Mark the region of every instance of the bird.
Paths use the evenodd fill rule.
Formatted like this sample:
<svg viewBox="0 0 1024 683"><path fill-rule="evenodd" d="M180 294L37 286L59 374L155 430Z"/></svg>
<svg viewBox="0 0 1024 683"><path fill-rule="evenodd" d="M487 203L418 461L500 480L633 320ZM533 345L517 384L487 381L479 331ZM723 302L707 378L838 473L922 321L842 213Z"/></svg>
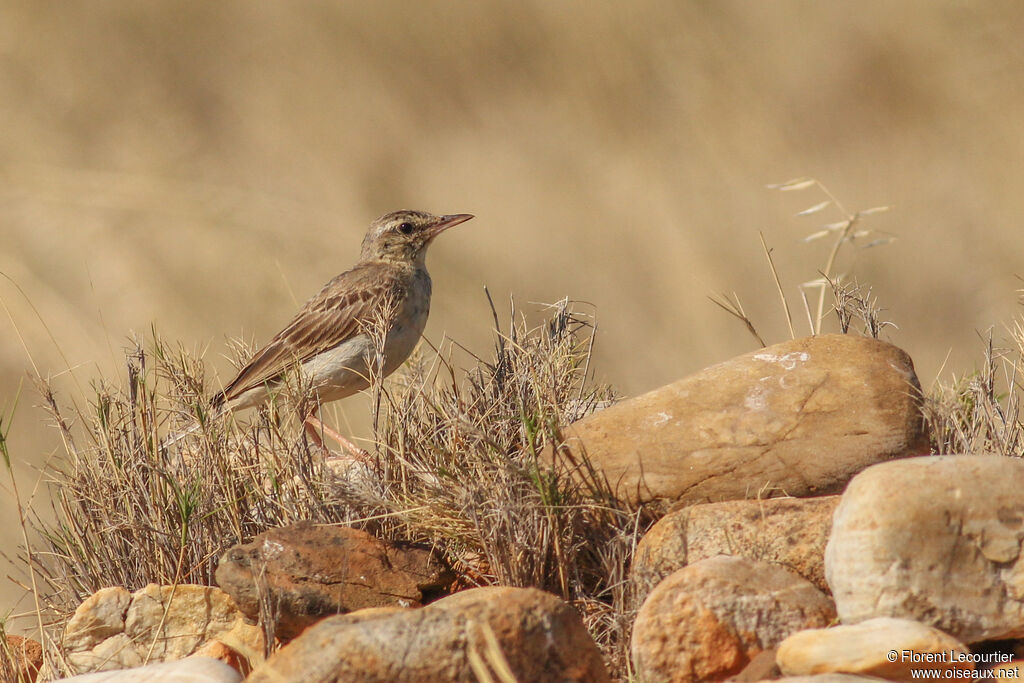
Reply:
<svg viewBox="0 0 1024 683"><path fill-rule="evenodd" d="M362 243L359 259L353 267L330 280L316 295L309 299L288 324L255 353L251 360L210 400L216 414L253 407L267 401L282 384L288 372L298 366L316 395L311 409L303 418L304 427L316 444L324 446L319 433L327 434L347 449L365 455L363 451L319 420L319 406L354 394L369 387L371 374L390 375L409 357L422 335L429 313L432 285L425 261L427 248L440 233L475 217L470 214L435 215L423 211L403 210L386 214L372 222Z"/></svg>

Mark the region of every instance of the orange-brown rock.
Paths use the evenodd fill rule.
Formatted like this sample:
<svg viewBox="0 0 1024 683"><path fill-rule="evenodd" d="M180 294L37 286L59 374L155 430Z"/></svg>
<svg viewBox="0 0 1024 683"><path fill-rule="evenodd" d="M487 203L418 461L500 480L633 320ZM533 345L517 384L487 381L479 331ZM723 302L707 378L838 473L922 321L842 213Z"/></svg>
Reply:
<svg viewBox="0 0 1024 683"><path fill-rule="evenodd" d="M565 448L574 453L585 451L595 469L606 477L618 497L632 504L658 502L665 506L779 495L803 497L840 492L851 477L874 463L926 452L927 440L920 409L920 388L910 357L900 349L879 340L848 335L828 335L794 340L761 349L722 363L664 387L617 404L565 428Z"/></svg>
<svg viewBox="0 0 1024 683"><path fill-rule="evenodd" d="M665 577L688 564L719 555L737 555L780 565L804 578L825 592L829 591L824 574L824 552L832 522L832 514L841 497L834 495L816 498L781 498L697 504L670 513L657 522L642 538L637 548L631 570L633 578L645 593Z"/></svg>
<svg viewBox="0 0 1024 683"><path fill-rule="evenodd" d="M455 575L427 548L411 544L387 543L363 531L346 527L322 526L302 523L268 531L256 537L250 543L233 547L223 556L216 572L217 583L232 596L241 611L251 618L257 618L260 612L261 591L276 617L276 635L287 640L323 617L370 607L396 606L417 607L449 586Z"/></svg>
<svg viewBox="0 0 1024 683"><path fill-rule="evenodd" d="M247 683L294 683L346 681L393 683L472 682L485 679L477 673L482 670L494 680L507 680L493 673L504 669L517 681L573 681L602 683L609 680L597 647L584 627L578 613L571 606L551 594L535 589L495 587L471 589L439 600L423 608L412 610L369 610L326 618L302 633L254 671Z"/></svg>
<svg viewBox="0 0 1024 683"><path fill-rule="evenodd" d="M718 681L740 672L762 651L776 646L792 633L809 628L824 627L835 617L834 608L827 597L807 581L779 566L738 557L719 556L695 563L678 570L658 584L643 603L634 624L631 646L632 660L640 680L682 682Z"/></svg>
<svg viewBox="0 0 1024 683"><path fill-rule="evenodd" d="M6 650L10 655L10 660L0 661L0 678L9 677L13 681L25 681L34 682L43 664L43 653L41 644L36 640L15 635L6 635Z"/></svg>
<svg viewBox="0 0 1024 683"><path fill-rule="evenodd" d="M242 678L248 675L256 664L263 661L265 657L262 652L254 652L245 647L239 648L237 644L229 644L214 638L200 647L188 657L200 657L218 660L234 669ZM226 639L231 640L230 636Z"/></svg>

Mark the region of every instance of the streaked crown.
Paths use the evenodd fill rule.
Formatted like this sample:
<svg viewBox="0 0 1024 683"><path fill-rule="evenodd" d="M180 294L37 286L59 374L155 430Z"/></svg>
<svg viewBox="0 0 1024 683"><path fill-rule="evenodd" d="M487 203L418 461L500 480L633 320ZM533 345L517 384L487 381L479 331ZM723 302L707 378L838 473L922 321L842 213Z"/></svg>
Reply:
<svg viewBox="0 0 1024 683"><path fill-rule="evenodd" d="M373 221L362 243L361 260L386 260L412 263L423 259L426 248L438 234L447 229L472 218L471 214L459 214L438 216L422 211L402 210L387 214Z"/></svg>

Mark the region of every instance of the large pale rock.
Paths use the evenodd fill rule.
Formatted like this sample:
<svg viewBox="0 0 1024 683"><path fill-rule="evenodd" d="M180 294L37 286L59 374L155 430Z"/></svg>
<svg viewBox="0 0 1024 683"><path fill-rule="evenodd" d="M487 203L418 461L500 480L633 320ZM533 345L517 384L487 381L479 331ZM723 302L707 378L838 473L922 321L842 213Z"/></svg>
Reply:
<svg viewBox="0 0 1024 683"><path fill-rule="evenodd" d="M260 614L261 590L276 616L276 635L287 640L323 617L370 607L394 606L419 607L430 597L442 592L451 584L454 574L429 549L409 544L387 543L359 529L303 523L264 532L249 543L231 548L222 558L216 572L216 581L233 599L243 613L254 619Z"/></svg>
<svg viewBox="0 0 1024 683"><path fill-rule="evenodd" d="M219 640L249 656L262 655L262 633L258 627L246 623L227 594L217 588L195 585L161 586L151 584L131 595L121 588L103 588L82 603L66 626L64 642L67 663L74 672L81 673L133 668L149 663L181 659L195 652L210 641Z"/></svg>
<svg viewBox="0 0 1024 683"><path fill-rule="evenodd" d="M504 663L517 681L608 681L599 651L575 610L555 596L535 589L494 587L466 590L416 610L374 609L326 618L304 632L261 665L247 678L248 683L323 683L345 681L404 683L452 682L485 680L474 673L474 666L495 671L488 663Z"/></svg>
<svg viewBox="0 0 1024 683"><path fill-rule="evenodd" d="M836 511L825 557L826 574L843 623L850 624L881 616L901 617L931 625L965 642L1024 637L1024 459L1000 456L934 456L881 464L864 471L851 482Z"/></svg>
<svg viewBox="0 0 1024 683"><path fill-rule="evenodd" d="M739 672L761 651L774 647L793 632L827 625L836 616L830 600L810 583L779 566L738 557L719 556L692 564L676 571L655 587L643 604L634 623L631 647L633 661L638 677L645 681L717 681Z"/></svg>
<svg viewBox="0 0 1024 683"><path fill-rule="evenodd" d="M781 671L787 675L809 675L825 673L842 673L859 674L893 680L911 680L915 675L913 671L937 671L936 679L971 678L957 673L973 671L974 666L970 659L970 650L956 639L941 631L914 621L881 617L854 625L823 629L813 629L795 633L782 642L777 651L776 660Z"/></svg>
<svg viewBox="0 0 1024 683"><path fill-rule="evenodd" d="M633 578L645 593L674 571L689 564L718 555L736 555L780 565L804 578L823 591L829 591L824 574L824 551L832 523L832 514L839 501L839 495L816 498L782 498L698 504L670 513L658 521L642 538L637 548L631 570Z"/></svg>
<svg viewBox="0 0 1024 683"><path fill-rule="evenodd" d="M803 497L840 492L853 475L874 463L926 452L928 444L919 407L920 389L910 357L898 348L878 340L846 335L830 335L798 339L758 350L714 366L672 384L615 405L567 427L565 449L586 452L593 466L606 477L619 498L633 504L659 502L667 506L757 497L762 493Z"/></svg>
<svg viewBox="0 0 1024 683"><path fill-rule="evenodd" d="M203 657L194 657L177 661L159 663L135 668L84 674L61 680L65 683L238 683L243 680L241 675L228 665L214 659Z"/></svg>

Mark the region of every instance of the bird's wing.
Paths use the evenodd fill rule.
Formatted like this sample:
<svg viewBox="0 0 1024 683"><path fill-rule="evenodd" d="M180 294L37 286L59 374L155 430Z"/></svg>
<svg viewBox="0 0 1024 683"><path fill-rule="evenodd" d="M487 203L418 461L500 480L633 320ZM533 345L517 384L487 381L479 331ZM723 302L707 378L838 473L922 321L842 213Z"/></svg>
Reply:
<svg viewBox="0 0 1024 683"><path fill-rule="evenodd" d="M402 293L402 281L391 274L378 272L382 264L371 264L366 266L360 265L336 277L305 305L290 323L267 343L224 389L212 399L215 406L236 398L254 387L280 379L287 370L366 331L387 308L400 300Z"/></svg>

